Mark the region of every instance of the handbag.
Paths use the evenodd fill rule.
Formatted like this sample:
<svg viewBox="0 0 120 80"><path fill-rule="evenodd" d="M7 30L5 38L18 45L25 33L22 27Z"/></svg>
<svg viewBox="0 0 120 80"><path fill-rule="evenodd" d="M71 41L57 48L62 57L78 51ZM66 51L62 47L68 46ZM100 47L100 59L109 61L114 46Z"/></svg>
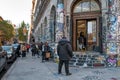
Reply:
<svg viewBox="0 0 120 80"><path fill-rule="evenodd" d="M50 58L50 52L46 52L46 58Z"/></svg>

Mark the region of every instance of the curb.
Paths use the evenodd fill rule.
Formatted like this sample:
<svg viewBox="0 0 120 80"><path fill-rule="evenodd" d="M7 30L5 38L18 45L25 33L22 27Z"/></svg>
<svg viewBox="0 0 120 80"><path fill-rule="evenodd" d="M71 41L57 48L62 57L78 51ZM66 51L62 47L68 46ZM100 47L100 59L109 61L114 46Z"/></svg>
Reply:
<svg viewBox="0 0 120 80"><path fill-rule="evenodd" d="M18 61L18 59L16 59L16 60L8 70L2 78L1 80L7 80L8 77L14 68L16 64Z"/></svg>

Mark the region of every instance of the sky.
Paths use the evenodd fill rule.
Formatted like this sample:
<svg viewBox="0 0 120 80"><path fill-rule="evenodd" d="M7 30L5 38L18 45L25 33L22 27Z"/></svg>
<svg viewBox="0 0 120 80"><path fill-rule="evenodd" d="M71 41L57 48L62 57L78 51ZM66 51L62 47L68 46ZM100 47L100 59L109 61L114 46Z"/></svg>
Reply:
<svg viewBox="0 0 120 80"><path fill-rule="evenodd" d="M29 23L30 25L31 20L30 22L31 16L32 4L32 0L0 0L0 16L5 20L10 20L13 24L18 25L23 21L26 23Z"/></svg>

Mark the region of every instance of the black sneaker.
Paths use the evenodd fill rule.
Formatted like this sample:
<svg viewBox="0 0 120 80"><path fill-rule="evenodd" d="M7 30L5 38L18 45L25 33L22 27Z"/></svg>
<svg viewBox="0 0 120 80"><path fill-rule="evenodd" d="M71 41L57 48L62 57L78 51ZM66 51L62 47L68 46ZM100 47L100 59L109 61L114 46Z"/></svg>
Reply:
<svg viewBox="0 0 120 80"><path fill-rule="evenodd" d="M72 75L72 73L67 73L66 76Z"/></svg>

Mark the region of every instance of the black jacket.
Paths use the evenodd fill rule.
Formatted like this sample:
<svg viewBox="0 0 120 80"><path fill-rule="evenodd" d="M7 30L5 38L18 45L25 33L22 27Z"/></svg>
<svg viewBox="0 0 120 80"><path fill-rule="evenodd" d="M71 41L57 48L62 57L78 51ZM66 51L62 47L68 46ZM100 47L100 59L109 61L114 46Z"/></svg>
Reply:
<svg viewBox="0 0 120 80"><path fill-rule="evenodd" d="M50 46L46 45L48 46L44 46L44 52L50 52Z"/></svg>
<svg viewBox="0 0 120 80"><path fill-rule="evenodd" d="M59 57L60 60L70 60L68 59L72 58L73 54L72 52L72 48L69 41L66 39L61 39L58 43L57 49L57 53Z"/></svg>

